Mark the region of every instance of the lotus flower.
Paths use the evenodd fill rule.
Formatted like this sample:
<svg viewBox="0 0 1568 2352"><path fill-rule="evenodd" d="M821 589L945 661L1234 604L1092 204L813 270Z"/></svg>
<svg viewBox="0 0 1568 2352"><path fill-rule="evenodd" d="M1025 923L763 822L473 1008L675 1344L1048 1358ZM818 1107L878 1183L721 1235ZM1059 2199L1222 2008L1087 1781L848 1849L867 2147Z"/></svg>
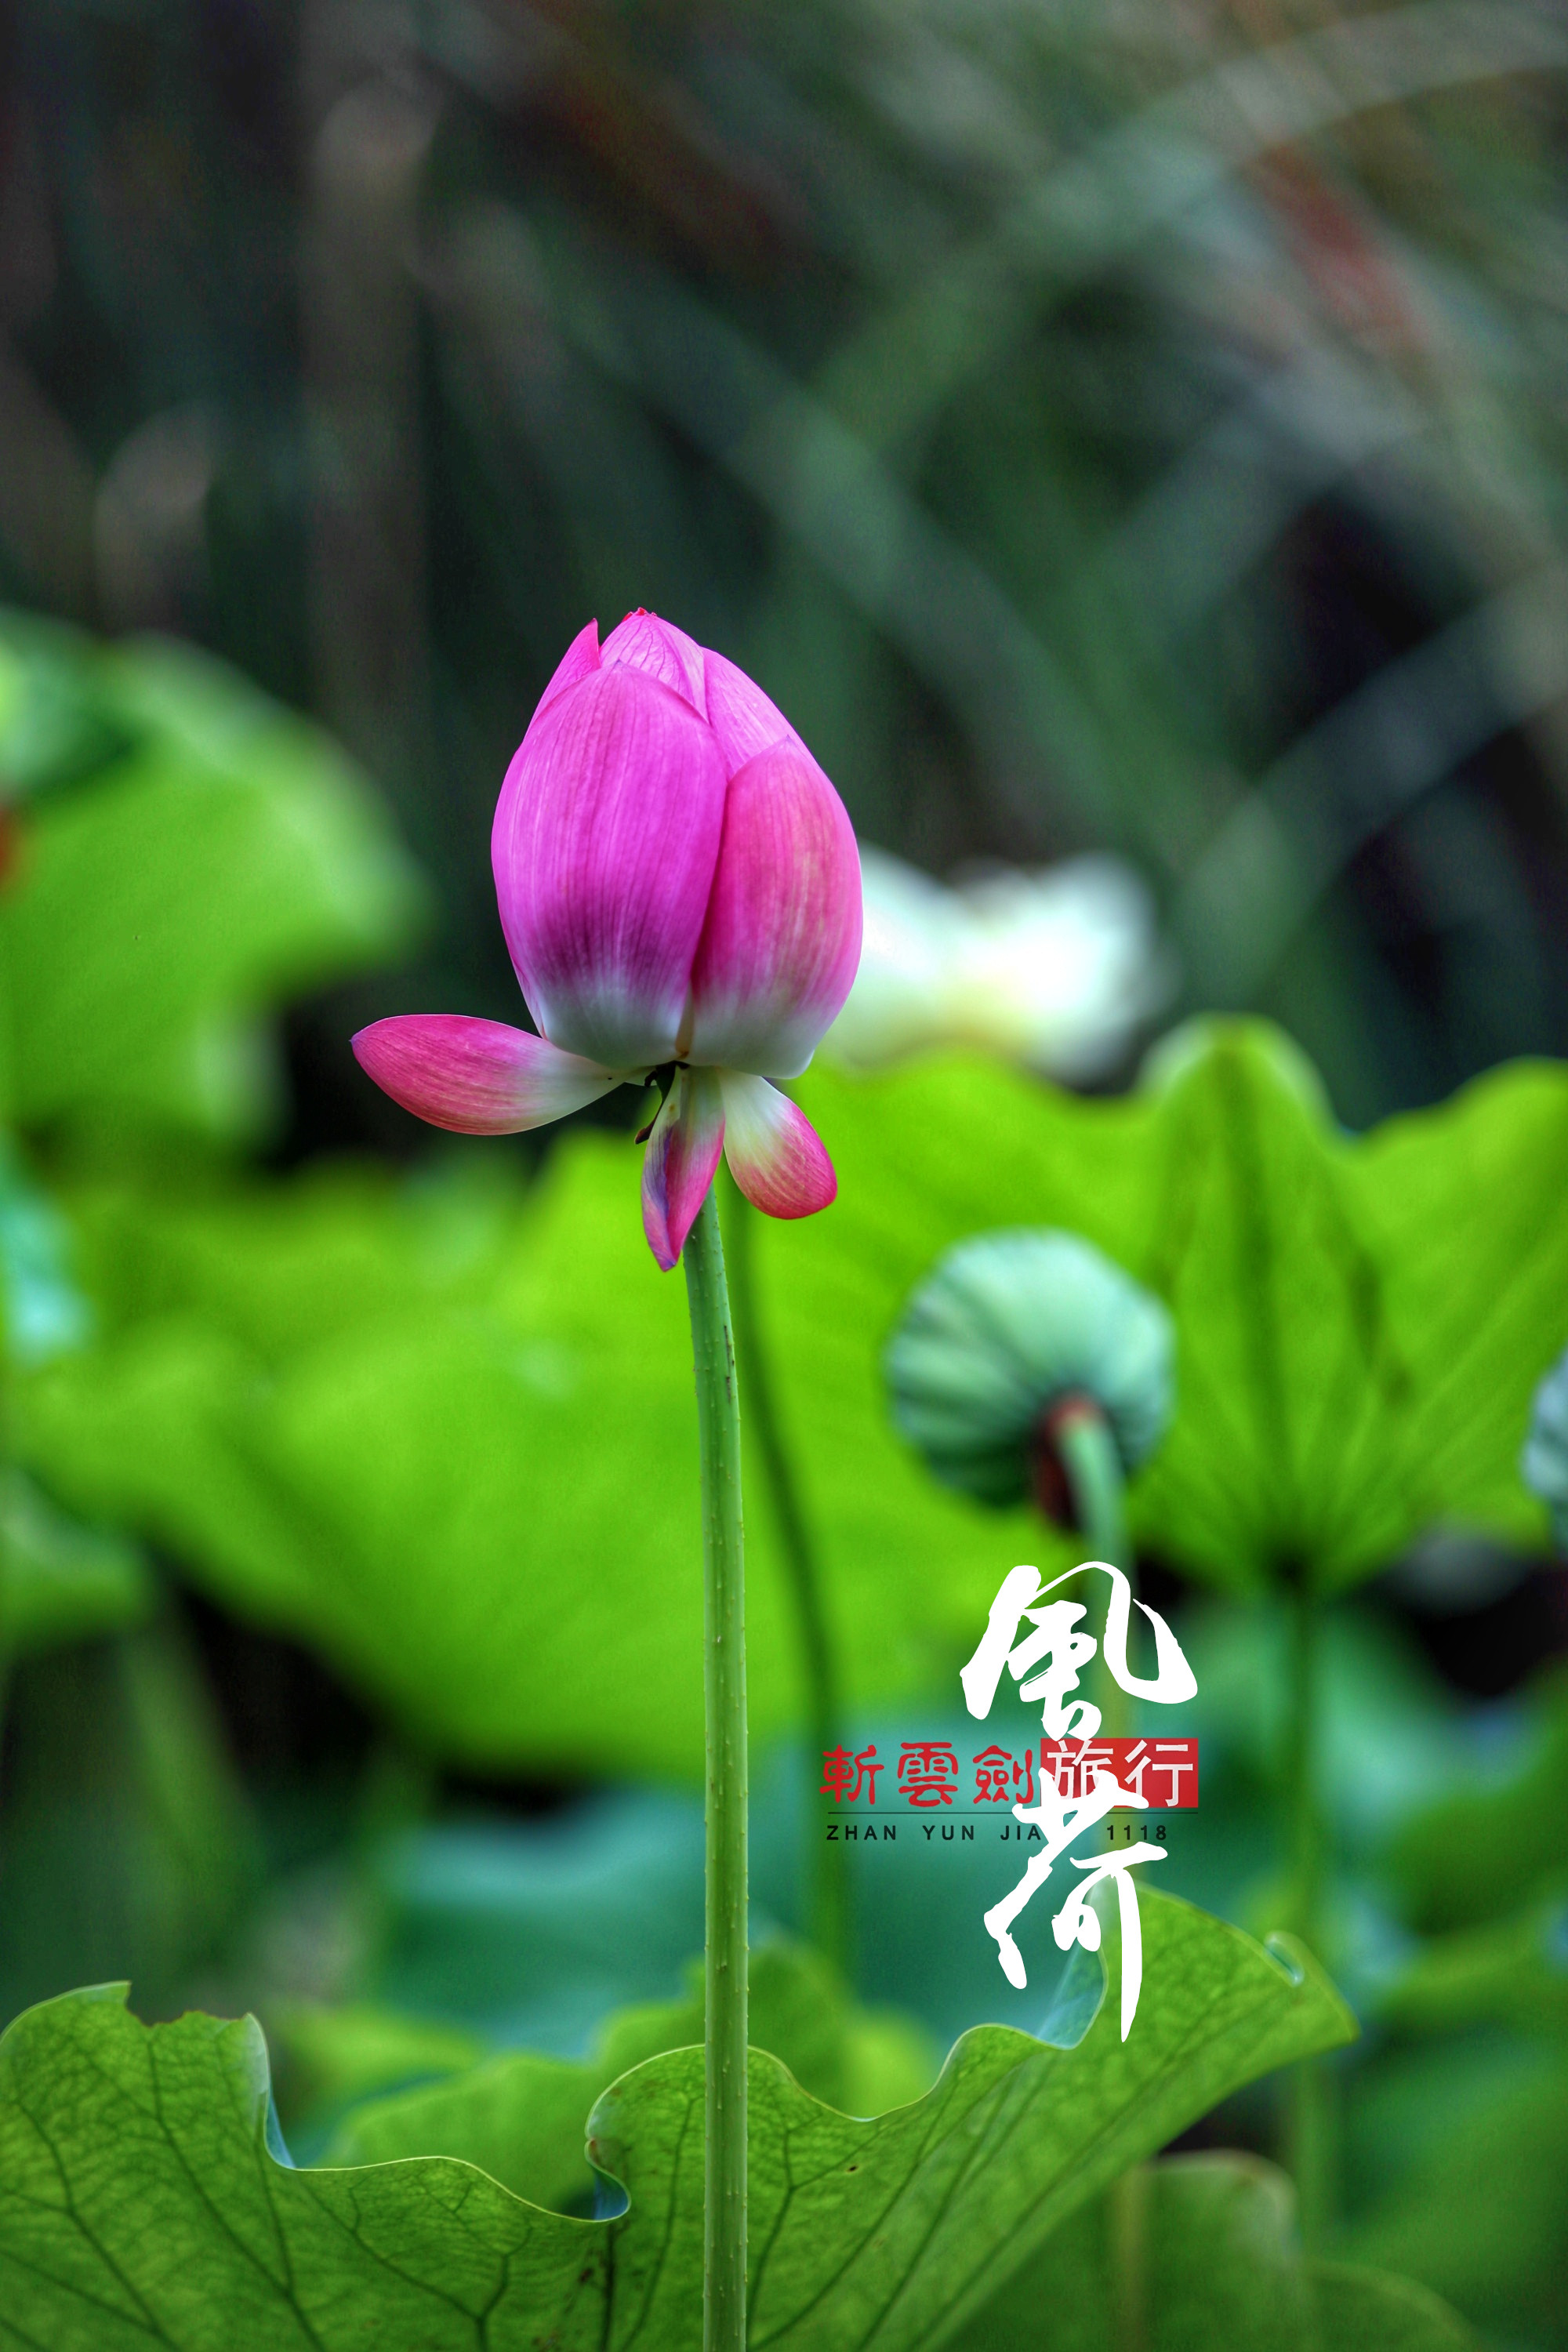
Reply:
<svg viewBox="0 0 1568 2352"><path fill-rule="evenodd" d="M645 1233L660 1267L674 1266L723 1152L739 1186L756 1207L781 1218L816 1213L835 1198L836 1177L825 1149L803 1113L770 1080L797 1076L849 992L861 941L861 877L853 829L833 786L783 715L735 665L640 609L600 644L592 622L572 644L547 688L504 781L492 831L492 862L503 931L537 1034L489 1020L441 1015L385 1018L356 1034L353 1047L363 1069L402 1107L446 1129L488 1135L529 1129L561 1118L625 1083L658 1083L663 1101L647 1130L642 1188Z"/></svg>
<svg viewBox="0 0 1568 2352"><path fill-rule="evenodd" d="M952 889L884 852L869 848L864 854L865 949L851 993L823 1045L825 1054L852 1069L873 1069L944 1045L975 1046L1075 1084L1101 1075L1120 1062L1138 1027L1171 996L1174 970L1157 942L1153 905L1140 877L1116 858L1089 855L1035 873L999 869Z"/></svg>

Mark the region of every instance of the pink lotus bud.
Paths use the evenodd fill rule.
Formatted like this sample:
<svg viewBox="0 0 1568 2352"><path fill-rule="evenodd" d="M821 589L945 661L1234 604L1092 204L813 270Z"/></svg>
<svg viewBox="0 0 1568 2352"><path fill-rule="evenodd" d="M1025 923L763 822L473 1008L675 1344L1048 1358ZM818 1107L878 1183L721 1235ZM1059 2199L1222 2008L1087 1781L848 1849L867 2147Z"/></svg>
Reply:
<svg viewBox="0 0 1568 2352"><path fill-rule="evenodd" d="M492 859L503 930L539 1038L455 1019L379 1022L353 1041L363 1066L404 1107L441 1125L490 1133L542 1124L609 1086L679 1064L650 1139L644 1181L645 1227L660 1265L674 1265L723 1148L742 1190L773 1215L807 1214L833 1198L832 1167L804 1116L763 1080L799 1073L846 999L859 959L861 879L853 829L834 788L787 721L742 670L655 616L638 610L599 645L594 624L574 639L547 688L504 782L492 833Z"/></svg>
<svg viewBox="0 0 1568 2352"><path fill-rule="evenodd" d="M781 714L742 672L654 616L637 612L610 634L594 667L588 631L569 649L509 771L497 812L491 846L501 919L522 992L542 1033L558 1045L613 1067L689 1058L783 1076L799 1073L847 995L858 963L860 934L859 868L853 832L837 793Z"/></svg>

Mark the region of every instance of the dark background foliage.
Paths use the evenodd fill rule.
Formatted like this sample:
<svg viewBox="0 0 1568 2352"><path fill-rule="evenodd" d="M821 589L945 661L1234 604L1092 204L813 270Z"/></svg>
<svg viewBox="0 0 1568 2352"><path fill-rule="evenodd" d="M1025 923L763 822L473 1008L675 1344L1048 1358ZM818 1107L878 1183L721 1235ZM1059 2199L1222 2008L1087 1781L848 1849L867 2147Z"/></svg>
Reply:
<svg viewBox="0 0 1568 2352"><path fill-rule="evenodd" d="M7 22L0 248L5 327L0 572L11 594L110 626L177 626L334 724L393 793L412 845L439 878L444 922L399 1001L510 1011L483 850L497 782L542 682L581 621L645 603L754 666L820 752L865 835L940 872L977 856L1032 863L1090 845L1122 849L1154 884L1183 959L1189 1002L1273 1009L1319 1056L1347 1119L1429 1099L1507 1054L1560 1049L1568 1014L1562 735L1562 29L1551 10L1429 6L1392 20L1316 5L967 7L518 5L512 0L17 4ZM340 1004L297 1024L297 1144L406 1133L351 1076Z"/></svg>

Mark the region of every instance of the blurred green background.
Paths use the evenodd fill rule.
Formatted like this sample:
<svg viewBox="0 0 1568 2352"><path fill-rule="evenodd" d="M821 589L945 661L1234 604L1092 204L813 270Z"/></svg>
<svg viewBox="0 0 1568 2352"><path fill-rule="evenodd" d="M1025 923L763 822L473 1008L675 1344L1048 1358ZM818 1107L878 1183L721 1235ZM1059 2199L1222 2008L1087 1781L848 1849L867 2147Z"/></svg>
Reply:
<svg viewBox="0 0 1568 2352"><path fill-rule="evenodd" d="M126 1973L142 2012L259 2007L298 2148L321 2147L351 2096L448 2071L505 2041L578 2055L616 2002L675 1999L701 1934L697 1518L685 1302L640 1243L629 1094L560 1135L468 1146L416 1126L360 1076L348 1034L395 1011L521 1014L493 907L488 832L504 764L568 639L643 604L742 662L790 716L837 783L863 842L963 895L871 860L872 947L839 1064L952 1043L969 1057L805 1082L845 1192L818 1229L755 1234L755 1290L856 1740L951 1729L956 1668L1016 1547L1058 1539L945 1496L891 1440L876 1358L906 1289L958 1234L1013 1223L1076 1223L1153 1281L1112 1192L1144 1145L1047 1081L1120 1097L1161 1033L1194 1013L1265 1014L1317 1066L1331 1114L1279 1196L1309 1203L1276 1261L1301 1333L1329 1328L1318 1160L1510 1058L1568 1054L1568 25L1554 5L1040 0L581 3L577 0L14 0L0 32L0 1283L6 1359L0 1496L0 2013L81 1981ZM1391 1374L1359 1444L1405 1481L1353 1559L1324 1638L1321 1783L1334 1843L1325 1955L1365 2028L1339 2076L1340 2242L1447 2294L1500 2345L1568 2345L1568 1601L1544 1517L1513 1474L1532 1388L1568 1339L1568 1156L1506 1101L1354 1160L1404 1378L1469 1381L1418 1412ZM1282 1562L1242 1522L1198 1533L1182 1485L1204 1431L1155 1468L1138 1527L1145 1588L1178 1617L1199 1675L1205 1801L1173 1852L1173 1887L1252 1927L1272 1924L1284 1699ZM856 2063L894 2097L967 2022L1039 2021L996 1977L978 1865L910 1861L853 1895L858 1990L896 2007ZM805 1929L802 1663L773 1492L749 1464L757 1922ZM1402 1235L1433 1187L1433 1303L1405 1298ZM1266 2091L1205 2127L1222 2144L1277 2145ZM1232 1273L1161 1280L1200 1335ZM1252 1032L1260 1101L1309 1083Z"/></svg>

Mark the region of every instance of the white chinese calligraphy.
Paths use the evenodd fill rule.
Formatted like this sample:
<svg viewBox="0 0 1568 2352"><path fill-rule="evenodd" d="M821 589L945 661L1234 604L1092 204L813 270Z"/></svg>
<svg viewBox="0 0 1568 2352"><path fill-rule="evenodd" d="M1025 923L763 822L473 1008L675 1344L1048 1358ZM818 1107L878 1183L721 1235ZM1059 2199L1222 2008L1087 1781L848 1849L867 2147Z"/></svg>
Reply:
<svg viewBox="0 0 1568 2352"><path fill-rule="evenodd" d="M1127 2040L1141 1993L1142 1969L1141 1926L1134 1886L1127 1873L1133 1864L1164 1859L1164 1848L1142 1841L1119 1852L1087 1860L1073 1858L1074 1867L1088 1874L1072 1890L1052 1924L1054 1938L1063 1951L1075 1942L1093 1952L1100 1948L1101 1937L1100 1920L1087 1900L1093 1886L1113 1876L1119 1901L1121 1937L1121 2039Z"/></svg>
<svg viewBox="0 0 1568 2352"><path fill-rule="evenodd" d="M1044 1696L1043 1727L1049 1737L1091 1738L1100 1727L1100 1712L1085 1701L1063 1711L1061 1696L1077 1686L1079 1669L1092 1658L1098 1646L1092 1636L1074 1630L1086 1611L1079 1602L1053 1602L1041 1609L1033 1604L1070 1579L1097 1569L1112 1580L1105 1632L1105 1662L1115 1682L1130 1695L1163 1704L1177 1704L1195 1696L1197 1685L1179 1643L1163 1616L1141 1601L1136 1604L1153 1630L1157 1672L1152 1679L1133 1676L1127 1663L1127 1643L1132 1598L1127 1576L1111 1563L1090 1560L1043 1585L1037 1567L1020 1565L1009 1571L991 1605L984 1635L960 1676L970 1715L982 1719L989 1713L1004 1665L1019 1684L1022 1698ZM1026 1618L1037 1630L1013 1647L1021 1620ZM1048 1661L1043 1672L1023 1680L1042 1658Z"/></svg>
<svg viewBox="0 0 1568 2352"><path fill-rule="evenodd" d="M1089 1749L1101 1723L1100 1710L1086 1699L1068 1700L1099 1644L1079 1627L1086 1612L1081 1602L1044 1599L1070 1578L1099 1569L1112 1581L1104 1635L1105 1666L1128 1694L1161 1704L1176 1704L1196 1696L1196 1681L1173 1633L1156 1611L1136 1603L1154 1633L1156 1672L1151 1679L1131 1675L1126 1655L1132 1597L1127 1576L1108 1561L1085 1562L1044 1586L1037 1569L1021 1564L1007 1574L991 1607L984 1633L961 1676L967 1707L977 1719L988 1716L1005 1667L1026 1700L1043 1699L1043 1728L1051 1738L1079 1743L1071 1766L1054 1779L1043 1771L1037 1805L1014 1804L1015 1818L1040 1828L1046 1841L1016 1885L984 1915L984 1927L996 1939L1000 1965L1011 1983L1022 1990L1028 1979L1011 1926L1080 1832L1116 1809L1143 1805L1143 1775L1152 1767L1170 1774L1172 1805L1179 1801L1180 1773L1194 1769L1184 1743L1135 1741L1127 1759L1134 1786L1118 1781L1109 1748ZM1142 1983L1142 1934L1131 1868L1164 1857L1163 1847L1143 1842L1091 1860L1072 1860L1084 1875L1051 1922L1057 1946L1100 1949L1101 1921L1088 1899L1096 1885L1115 1881L1121 1926L1121 2039L1129 2035ZM1035 1630L1017 1639L1025 1620Z"/></svg>

